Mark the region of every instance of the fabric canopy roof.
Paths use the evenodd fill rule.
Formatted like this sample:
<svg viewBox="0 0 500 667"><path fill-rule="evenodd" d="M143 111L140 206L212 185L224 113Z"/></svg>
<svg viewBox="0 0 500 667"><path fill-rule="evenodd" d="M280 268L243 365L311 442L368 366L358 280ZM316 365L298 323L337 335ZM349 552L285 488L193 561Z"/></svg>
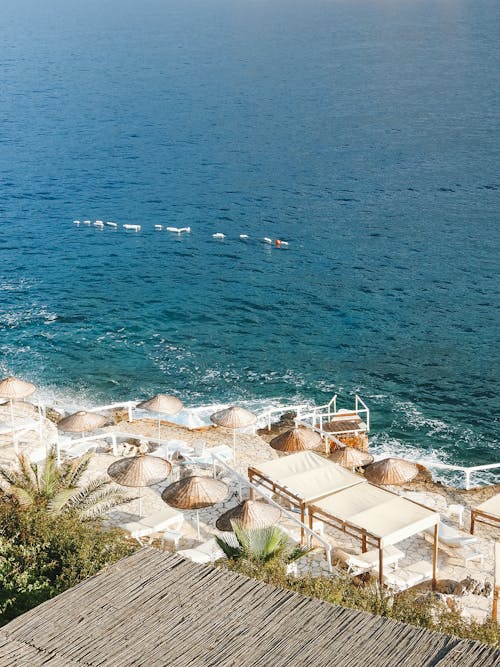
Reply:
<svg viewBox="0 0 500 667"><path fill-rule="evenodd" d="M500 494L497 494L479 505L476 509L482 512L496 516L500 518Z"/></svg>
<svg viewBox="0 0 500 667"><path fill-rule="evenodd" d="M313 452L306 451L254 466L253 470L277 484L285 488L304 502L310 502L349 487L360 485L367 486L365 479L326 459Z"/></svg>
<svg viewBox="0 0 500 667"><path fill-rule="evenodd" d="M381 548L397 543L412 535L423 531L434 526L439 523L439 514L406 499L368 483L364 485L346 489L330 495L315 503L313 508L349 524L370 534L379 539Z"/></svg>

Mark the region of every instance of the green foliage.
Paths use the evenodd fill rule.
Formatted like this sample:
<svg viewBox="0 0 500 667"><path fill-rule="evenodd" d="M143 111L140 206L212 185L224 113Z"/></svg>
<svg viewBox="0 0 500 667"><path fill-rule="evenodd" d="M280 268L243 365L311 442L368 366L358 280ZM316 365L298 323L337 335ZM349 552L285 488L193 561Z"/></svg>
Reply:
<svg viewBox="0 0 500 667"><path fill-rule="evenodd" d="M216 541L229 560L234 561L245 561L250 568L254 564L259 565L274 564L284 569L285 565L294 561L306 554L310 550L294 545L288 535L276 526L254 529L245 529L236 521L231 521L234 533L234 538L225 538L216 537Z"/></svg>
<svg viewBox="0 0 500 667"><path fill-rule="evenodd" d="M365 581L342 574L335 577L314 577L310 574L300 578L287 576L286 571L279 559L263 562L242 558L229 560L225 564L229 569L276 586L345 607L367 612L431 630L454 635L461 638L475 640L500 648L500 626L491 620L481 623L463 618L458 606L445 601L435 594L416 590L409 590L395 595L379 587L378 582L368 577Z"/></svg>
<svg viewBox="0 0 500 667"><path fill-rule="evenodd" d="M23 455L18 455L18 471L8 467L0 467L0 482L5 493L22 507L45 506L50 512L58 515L70 512L78 515L82 520L91 520L103 515L113 507L132 500L119 489L112 486L110 480L106 478L95 479L85 486L79 487L82 476L88 469L92 455L91 453L70 461L65 461L58 465L55 451L52 449L42 467L34 463L30 463L29 458Z"/></svg>
<svg viewBox="0 0 500 667"><path fill-rule="evenodd" d="M126 540L121 531L105 530L98 523L91 521L82 522L74 513L67 512L58 516L50 514L43 505L31 505L26 509L5 497L0 504L0 625L7 623L11 619L96 573L104 567L132 553L136 547Z"/></svg>

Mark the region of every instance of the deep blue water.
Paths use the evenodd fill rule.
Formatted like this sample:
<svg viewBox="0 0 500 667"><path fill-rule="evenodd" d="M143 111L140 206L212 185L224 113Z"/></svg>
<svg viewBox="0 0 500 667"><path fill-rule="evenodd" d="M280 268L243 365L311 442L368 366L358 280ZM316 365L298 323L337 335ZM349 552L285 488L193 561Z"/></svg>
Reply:
<svg viewBox="0 0 500 667"><path fill-rule="evenodd" d="M2 1L0 34L0 372L22 375L49 390L91 401L145 397L159 391L175 392L188 404L199 405L215 401L326 400L337 391L349 408L355 391L372 407L373 440L379 447L433 449L445 460L484 463L500 459L496 450L498 378L498 277L500 198L500 7L497 0L344 1L340 0L90 0ZM142 224L141 233L73 226L74 218ZM177 238L153 225L191 226L191 234ZM265 236L287 240L290 246L278 250L259 241ZM216 231L227 234L223 242L211 238Z"/></svg>

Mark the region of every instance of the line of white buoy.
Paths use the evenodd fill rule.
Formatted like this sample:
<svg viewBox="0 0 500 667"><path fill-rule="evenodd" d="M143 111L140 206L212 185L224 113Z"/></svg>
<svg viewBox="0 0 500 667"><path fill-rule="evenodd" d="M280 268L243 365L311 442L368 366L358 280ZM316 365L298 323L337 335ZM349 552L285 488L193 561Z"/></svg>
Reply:
<svg viewBox="0 0 500 667"><path fill-rule="evenodd" d="M164 230L170 232L179 234L191 232L191 227L185 227L181 228L169 226L164 226L160 224L155 224L154 229L158 231ZM97 220L93 223L89 220L84 220L83 225L92 225L103 230L106 225L116 230L119 227L118 223L109 221L105 222L101 220ZM274 240L268 237L264 237L260 240L269 245L275 245L277 248L289 246L288 242L278 239ZM122 227L126 230L132 230L136 232L141 231L142 226L137 224L123 224ZM225 234L221 232L218 232L211 235L215 239L222 240L226 238ZM240 234L239 237L243 241L250 240L249 234ZM73 222L76 226L81 224L81 220L74 220Z"/></svg>

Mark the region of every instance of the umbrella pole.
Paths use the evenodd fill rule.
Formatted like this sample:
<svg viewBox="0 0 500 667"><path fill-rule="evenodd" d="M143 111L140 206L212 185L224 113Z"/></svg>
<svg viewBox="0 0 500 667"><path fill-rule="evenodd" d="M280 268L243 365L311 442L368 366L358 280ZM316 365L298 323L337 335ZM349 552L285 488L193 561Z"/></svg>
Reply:
<svg viewBox="0 0 500 667"><path fill-rule="evenodd" d="M236 462L236 429L234 429L233 432L233 460L235 464Z"/></svg>
<svg viewBox="0 0 500 667"><path fill-rule="evenodd" d="M158 440L160 441L161 437L161 420L159 417L158 422ZM160 443L159 441L158 445L160 445Z"/></svg>
<svg viewBox="0 0 500 667"><path fill-rule="evenodd" d="M197 508L197 537L198 541L201 541L200 528L199 514L199 510Z"/></svg>
<svg viewBox="0 0 500 667"><path fill-rule="evenodd" d="M16 454L18 454L18 444L15 437L14 428L14 419L13 404L13 400L12 397L9 402L10 402L11 425L12 431L12 440Z"/></svg>
<svg viewBox="0 0 500 667"><path fill-rule="evenodd" d="M142 518L142 497L141 492L142 490L140 486L139 488L139 520L143 519Z"/></svg>

